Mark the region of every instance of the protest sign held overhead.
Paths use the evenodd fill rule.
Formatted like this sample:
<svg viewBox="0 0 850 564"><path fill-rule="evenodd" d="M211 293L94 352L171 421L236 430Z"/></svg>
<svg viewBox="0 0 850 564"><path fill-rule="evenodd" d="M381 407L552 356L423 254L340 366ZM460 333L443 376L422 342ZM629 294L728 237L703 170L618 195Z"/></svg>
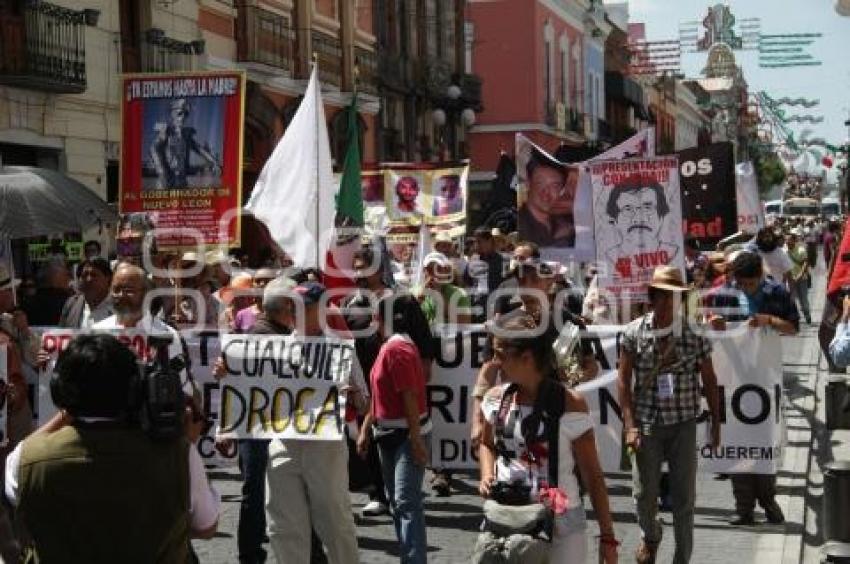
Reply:
<svg viewBox="0 0 850 564"><path fill-rule="evenodd" d="M677 158L664 158L593 162L590 166L596 246L596 258L599 271L599 284L623 301L641 302L646 300L646 288L655 267L669 265L684 269L684 261L678 167Z"/></svg>
<svg viewBox="0 0 850 564"><path fill-rule="evenodd" d="M345 387L357 361L352 341L332 338L305 338L290 336L261 336L232 334L223 336L221 350L227 375L221 384L219 412L219 435L232 438L249 439L281 438L303 440L340 440L343 436Z"/></svg>
<svg viewBox="0 0 850 564"><path fill-rule="evenodd" d="M245 75L240 71L205 72L196 73L127 75L123 78L121 167L120 176L120 209L122 213L146 213L158 229L157 242L160 248L204 244L238 246L240 241L240 224L238 210L241 204L243 120L244 107ZM199 242L188 230L201 234ZM225 228L219 225L225 217Z"/></svg>
<svg viewBox="0 0 850 564"><path fill-rule="evenodd" d="M716 245L718 241L737 232L737 219L735 213L735 201L736 197L733 148L731 143L715 143L710 145L687 149L679 152L679 167L681 187L683 228L685 233L694 237L706 248Z"/></svg>
<svg viewBox="0 0 850 564"><path fill-rule="evenodd" d="M390 167L383 169L383 186L381 187L384 205L391 225L396 227L418 225L423 222L430 225L464 222L466 218L466 208L469 168L468 164L437 168L423 163L421 166L401 168ZM378 194L378 187L371 178L364 182L364 198L366 202L367 188L369 198L376 198Z"/></svg>
<svg viewBox="0 0 850 564"><path fill-rule="evenodd" d="M593 259L593 220L590 195L586 186L579 183L580 166L561 162L521 134L516 135L516 156L518 185L517 202L517 227L520 239L534 242L540 247L542 256L548 260L567 260L588 261Z"/></svg>

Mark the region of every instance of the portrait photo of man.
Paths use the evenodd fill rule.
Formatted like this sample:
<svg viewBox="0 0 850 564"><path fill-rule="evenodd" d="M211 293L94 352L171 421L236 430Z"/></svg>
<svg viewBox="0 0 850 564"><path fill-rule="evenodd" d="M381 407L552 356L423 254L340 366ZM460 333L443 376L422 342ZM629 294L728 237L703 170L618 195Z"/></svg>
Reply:
<svg viewBox="0 0 850 564"><path fill-rule="evenodd" d="M640 269L670 264L677 255L679 248L675 243L663 240L661 232L670 209L663 187L656 183L633 179L614 186L607 198L605 213L616 234L617 243L605 250L605 256L614 272L623 277L631 277Z"/></svg>
<svg viewBox="0 0 850 564"><path fill-rule="evenodd" d="M167 122L158 122L153 125L155 133L149 149L150 161L156 176L155 189L195 187L219 182L222 166L208 144L199 142L197 129L187 124L193 110L192 104L185 98L171 100ZM193 164L193 153L201 161L197 164Z"/></svg>
<svg viewBox="0 0 850 564"><path fill-rule="evenodd" d="M464 206L464 196L462 188L461 176L457 174L448 174L435 179L434 184L433 202L432 211L433 215L439 217L463 212Z"/></svg>
<svg viewBox="0 0 850 564"><path fill-rule="evenodd" d="M576 240L574 209L579 173L578 168L559 161L534 146L525 168L526 176L526 199L517 212L518 230L522 239L536 243L539 247L574 247Z"/></svg>
<svg viewBox="0 0 850 564"><path fill-rule="evenodd" d="M419 179L412 175L404 175L399 177L395 184L394 191L395 195L393 204L393 209L395 217L403 217L423 214L419 199L421 194L421 188Z"/></svg>

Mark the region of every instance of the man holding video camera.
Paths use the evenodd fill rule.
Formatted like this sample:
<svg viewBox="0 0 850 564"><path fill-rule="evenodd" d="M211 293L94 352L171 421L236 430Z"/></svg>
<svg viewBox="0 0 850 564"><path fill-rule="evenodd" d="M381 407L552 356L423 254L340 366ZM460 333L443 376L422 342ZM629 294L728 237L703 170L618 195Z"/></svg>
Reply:
<svg viewBox="0 0 850 564"><path fill-rule="evenodd" d="M77 336L60 356L50 385L51 395L60 412L12 451L6 462L5 493L32 537L34 546L41 562L134 563L192 563L190 536L210 539L217 529L219 501L209 485L197 450L188 446L187 435L198 434L185 407L177 373L162 366L139 367L135 355L110 334Z"/></svg>

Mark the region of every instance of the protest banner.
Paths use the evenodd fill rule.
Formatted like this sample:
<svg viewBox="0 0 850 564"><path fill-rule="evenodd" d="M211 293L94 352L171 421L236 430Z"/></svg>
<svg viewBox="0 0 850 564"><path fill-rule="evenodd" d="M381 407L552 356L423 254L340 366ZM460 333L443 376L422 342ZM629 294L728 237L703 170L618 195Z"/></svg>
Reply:
<svg viewBox="0 0 850 564"><path fill-rule="evenodd" d="M219 452L215 447L215 443L220 404L220 383L213 375L213 371L216 360L220 357L221 344L218 332L211 331L198 333L186 338L186 344L189 360L189 369L200 396L202 409L207 420L197 445L198 452L206 465L223 466L232 466L236 464L238 454L235 443L229 452Z"/></svg>
<svg viewBox="0 0 850 564"><path fill-rule="evenodd" d="M633 303L646 301L646 288L655 268L664 265L671 265L684 270L684 258L678 162L675 156L651 159L633 159L613 161L598 161L590 164L591 183L593 194L593 211L599 286L606 289L619 299Z"/></svg>
<svg viewBox="0 0 850 564"><path fill-rule="evenodd" d="M454 328L439 326L435 328L434 333L439 345L436 349L437 355L433 363L431 378L427 386L427 398L433 426L431 441L431 465L436 468L477 468L477 453L472 451L470 439L472 415L472 392L478 372L483 364L487 334L482 325L467 325Z"/></svg>
<svg viewBox="0 0 850 564"><path fill-rule="evenodd" d="M229 334L223 336L221 350L227 375L221 383L218 436L241 439L341 440L343 436L345 396L339 389L348 382L356 357L353 341L328 337L314 338L287 336L247 335Z"/></svg>
<svg viewBox="0 0 850 564"><path fill-rule="evenodd" d="M426 165L382 169L383 185L379 186L374 171L365 171L361 184L367 205L384 205L390 225L395 228L418 225L423 222L430 225L439 225L464 222L466 217L466 209L469 167L468 163L460 165L442 168L432 168Z"/></svg>
<svg viewBox="0 0 850 564"><path fill-rule="evenodd" d="M121 213L147 213L158 229L157 242L160 248L198 245L198 241L179 230L189 228L201 233L205 244L221 246L238 246L240 242L240 224L245 74L240 71L174 73L125 75L122 80L122 134L119 206ZM228 212L235 213L224 228L220 228L220 221Z"/></svg>
<svg viewBox="0 0 850 564"><path fill-rule="evenodd" d="M737 222L739 231L755 234L760 229L765 226L764 210L760 198L755 169L752 162L748 161L735 166L736 184Z"/></svg>
<svg viewBox="0 0 850 564"><path fill-rule="evenodd" d="M594 257L593 216L589 184L580 182L581 167L561 162L521 134L516 134L517 188L517 228L520 239L533 242L539 246L544 259L564 262L575 261L591 261Z"/></svg>
<svg viewBox="0 0 850 564"><path fill-rule="evenodd" d="M701 472L716 473L748 472L771 473L780 467L784 432L780 413L783 400L781 382L782 358L780 337L770 330L752 330L728 335L714 341L713 359L721 401L721 447L716 455L707 446L707 404L703 401L703 411L698 419L699 427L696 446ZM428 397L433 427L431 443L433 466L454 469L477 469L477 454L470 450L472 391L479 370L484 360L486 333L481 325L460 326L457 332L436 332L440 343L428 388ZM594 379L576 387L585 399L594 423L594 432L603 471L614 472L624 469L622 441L622 414L617 393L617 359L622 326L590 326L584 338L590 340L600 367L600 374Z"/></svg>
<svg viewBox="0 0 850 564"><path fill-rule="evenodd" d="M59 354L66 349L70 342L78 335L92 333L89 330L65 329L49 327L41 333L41 347L48 355L47 363L40 373L37 384L37 388L31 395L38 399L33 404L33 418L40 426L51 419L57 410L52 400L49 383L54 373ZM148 337L144 332L132 330L118 330L114 331L100 331L113 334L120 341L129 347L141 361L146 362L156 357L155 349L149 346L147 341Z"/></svg>
<svg viewBox="0 0 850 564"><path fill-rule="evenodd" d="M773 474L781 467L784 438L784 422L782 408L784 401L782 370L782 343L779 334L767 328L736 331L730 323L730 330L726 336L713 342L714 350L712 356L720 393L721 446L716 454L705 446L699 449L699 460L702 470L707 472ZM698 436L698 443L705 445L708 435Z"/></svg>
<svg viewBox="0 0 850 564"><path fill-rule="evenodd" d="M731 143L723 142L688 149L678 152L681 189L683 228L684 233L695 237L704 249L714 247L720 240L737 232L737 221L734 204L736 196L733 148Z"/></svg>

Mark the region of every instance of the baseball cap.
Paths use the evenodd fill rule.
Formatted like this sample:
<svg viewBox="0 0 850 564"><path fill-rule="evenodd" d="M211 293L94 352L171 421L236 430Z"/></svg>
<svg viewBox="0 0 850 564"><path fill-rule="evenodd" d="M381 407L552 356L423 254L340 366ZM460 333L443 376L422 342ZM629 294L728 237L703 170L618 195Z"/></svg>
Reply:
<svg viewBox="0 0 850 564"><path fill-rule="evenodd" d="M437 252L432 252L427 255L423 261L423 267L427 267L433 264L442 267L446 267L451 266L451 263L447 257L443 253Z"/></svg>

